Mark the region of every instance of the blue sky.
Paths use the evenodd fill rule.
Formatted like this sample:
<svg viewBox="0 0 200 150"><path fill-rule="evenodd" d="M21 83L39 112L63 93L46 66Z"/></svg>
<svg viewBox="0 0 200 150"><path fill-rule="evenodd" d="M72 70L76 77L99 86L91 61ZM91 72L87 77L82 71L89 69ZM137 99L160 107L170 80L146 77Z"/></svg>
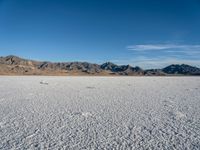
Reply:
<svg viewBox="0 0 200 150"><path fill-rule="evenodd" d="M107 61L111 61L117 64L130 64L134 66L138 65L144 68L159 68L174 63L185 63L200 67L200 0L106 0L0 0L0 55L3 56L12 54L31 59L55 61L87 61L100 64Z"/></svg>

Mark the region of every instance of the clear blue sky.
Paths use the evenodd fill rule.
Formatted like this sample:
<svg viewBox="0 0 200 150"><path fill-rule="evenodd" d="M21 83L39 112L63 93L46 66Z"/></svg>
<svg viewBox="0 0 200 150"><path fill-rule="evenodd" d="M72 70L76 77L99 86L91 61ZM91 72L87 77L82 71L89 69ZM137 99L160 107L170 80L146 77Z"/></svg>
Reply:
<svg viewBox="0 0 200 150"><path fill-rule="evenodd" d="M186 63L200 67L200 0L0 0L0 55L3 56L12 54L31 59L55 61L86 61L98 63L102 63L106 61L111 61L118 64L125 64L138 65L144 68L159 68L172 63Z"/></svg>

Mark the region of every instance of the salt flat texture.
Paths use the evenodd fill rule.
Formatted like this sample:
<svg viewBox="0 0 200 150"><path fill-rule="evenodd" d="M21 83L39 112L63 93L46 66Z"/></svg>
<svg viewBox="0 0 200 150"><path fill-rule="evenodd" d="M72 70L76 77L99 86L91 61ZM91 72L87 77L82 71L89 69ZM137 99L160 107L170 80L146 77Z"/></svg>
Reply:
<svg viewBox="0 0 200 150"><path fill-rule="evenodd" d="M200 150L200 77L5 77L0 77L0 149L75 149L167 149L171 150L176 149Z"/></svg>

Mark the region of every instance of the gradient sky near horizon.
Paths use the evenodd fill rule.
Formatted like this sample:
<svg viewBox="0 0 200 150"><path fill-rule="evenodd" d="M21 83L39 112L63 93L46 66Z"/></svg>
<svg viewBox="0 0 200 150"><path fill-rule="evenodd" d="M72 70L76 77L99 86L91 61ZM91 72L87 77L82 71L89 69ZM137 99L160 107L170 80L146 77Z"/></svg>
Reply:
<svg viewBox="0 0 200 150"><path fill-rule="evenodd" d="M160 68L173 63L185 63L200 67L200 0L0 0L0 56L15 55L31 59L53 61L86 61L99 64L108 61L118 64L129 64L135 66L140 66L143 68Z"/></svg>

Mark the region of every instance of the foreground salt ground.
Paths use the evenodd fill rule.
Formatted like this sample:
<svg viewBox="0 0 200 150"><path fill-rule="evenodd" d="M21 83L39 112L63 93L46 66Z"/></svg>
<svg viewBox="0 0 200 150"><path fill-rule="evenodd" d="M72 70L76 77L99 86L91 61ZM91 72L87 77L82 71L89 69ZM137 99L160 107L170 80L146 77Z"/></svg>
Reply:
<svg viewBox="0 0 200 150"><path fill-rule="evenodd" d="M200 149L200 77L0 77L0 149L97 149L191 149Z"/></svg>

